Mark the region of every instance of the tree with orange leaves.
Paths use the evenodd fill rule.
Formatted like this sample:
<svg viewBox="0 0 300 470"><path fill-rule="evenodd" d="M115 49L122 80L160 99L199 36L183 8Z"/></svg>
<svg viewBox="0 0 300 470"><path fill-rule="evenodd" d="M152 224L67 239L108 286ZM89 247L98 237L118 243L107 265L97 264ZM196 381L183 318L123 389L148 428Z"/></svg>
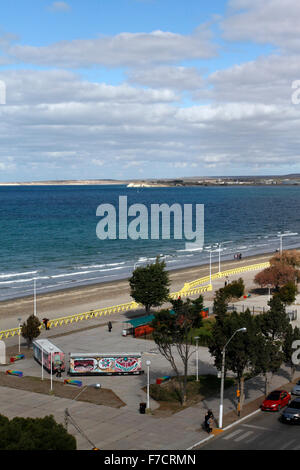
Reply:
<svg viewBox="0 0 300 470"><path fill-rule="evenodd" d="M269 267L260 272L256 275L253 282L261 287L267 287L272 286L277 292L280 287L289 283L294 282L297 277L297 270L293 266L285 264L278 262L276 262Z"/></svg>

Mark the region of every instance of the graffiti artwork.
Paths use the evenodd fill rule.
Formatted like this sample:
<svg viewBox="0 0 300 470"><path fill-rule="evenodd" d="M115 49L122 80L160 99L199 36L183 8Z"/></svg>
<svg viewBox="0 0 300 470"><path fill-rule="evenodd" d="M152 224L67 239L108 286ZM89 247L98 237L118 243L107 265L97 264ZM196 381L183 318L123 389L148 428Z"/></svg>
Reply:
<svg viewBox="0 0 300 470"><path fill-rule="evenodd" d="M69 375L111 375L115 374L118 375L139 374L143 373L141 363L141 353L107 353L103 354L99 353L91 354L80 354L72 353L70 356L70 360Z"/></svg>

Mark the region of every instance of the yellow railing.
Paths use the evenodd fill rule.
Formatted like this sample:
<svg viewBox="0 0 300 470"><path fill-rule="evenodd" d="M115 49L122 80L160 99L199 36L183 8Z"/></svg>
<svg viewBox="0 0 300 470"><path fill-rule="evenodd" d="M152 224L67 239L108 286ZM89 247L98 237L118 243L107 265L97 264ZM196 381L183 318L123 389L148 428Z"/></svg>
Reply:
<svg viewBox="0 0 300 470"><path fill-rule="evenodd" d="M211 276L211 280L215 280L216 279L234 275L249 271L260 270L264 269L270 266L270 262L266 262L262 263L258 263L258 264L239 267L217 273L212 274ZM210 280L210 275L203 277L194 281L188 282L190 283L185 283L183 289L189 289L200 284L208 283Z"/></svg>
<svg viewBox="0 0 300 470"><path fill-rule="evenodd" d="M77 323L83 320L93 319L116 313L130 311L142 306L134 301L130 302L118 305L89 311L84 313L71 315L55 319L49 320L49 324L50 328L57 327L74 323ZM210 276L206 276L188 283L185 283L181 290L170 294L171 298L185 297L189 295L201 294L205 292L212 291L212 285L210 282ZM218 273L212 274L211 280L255 270L264 269L270 266L269 262L262 263L235 268ZM0 340L6 339L20 334L20 328L13 328L6 330L0 331Z"/></svg>
<svg viewBox="0 0 300 470"><path fill-rule="evenodd" d="M170 298L174 299L179 297L186 297L187 295L191 295L203 293L212 290L212 284L208 284L204 286L200 286L186 290L183 287L183 289L177 292L173 293L170 294Z"/></svg>

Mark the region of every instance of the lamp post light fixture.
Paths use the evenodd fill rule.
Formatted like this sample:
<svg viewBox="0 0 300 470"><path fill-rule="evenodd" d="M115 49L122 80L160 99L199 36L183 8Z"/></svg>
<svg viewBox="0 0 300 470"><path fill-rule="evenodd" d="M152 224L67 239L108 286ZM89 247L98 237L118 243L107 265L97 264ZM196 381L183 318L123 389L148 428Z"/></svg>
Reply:
<svg viewBox="0 0 300 470"><path fill-rule="evenodd" d="M242 327L244 328L237 329L230 338L225 345L222 350L222 360L221 381L221 386L220 399L219 420L219 428L222 429L223 423L223 405L224 389L224 385L225 365L225 351L227 346L232 339L235 335L236 333L241 332L246 332L248 328Z"/></svg>
<svg viewBox="0 0 300 470"><path fill-rule="evenodd" d="M18 320L19 333L17 334L19 335L18 342L18 351L20 354L20 345L21 329L21 323L22 319L20 318L16 319Z"/></svg>
<svg viewBox="0 0 300 470"><path fill-rule="evenodd" d="M271 291L272 285L270 284L267 285L268 291L268 298L267 307L269 310L270 306L268 305L271 300Z"/></svg>
<svg viewBox="0 0 300 470"><path fill-rule="evenodd" d="M37 314L36 307L36 280L35 278L33 279L34 285L34 316L38 315Z"/></svg>
<svg viewBox="0 0 300 470"><path fill-rule="evenodd" d="M298 235L298 233L286 232L278 232L278 235L277 235L280 239L280 254L282 254L283 248L282 238L288 236L294 236Z"/></svg>
<svg viewBox="0 0 300 470"><path fill-rule="evenodd" d="M196 382L199 382L198 371L198 346L199 336L197 336L193 338L196 340Z"/></svg>
<svg viewBox="0 0 300 470"><path fill-rule="evenodd" d="M53 347L51 346L49 347L50 351L50 385L51 383L50 388L51 392L53 388L53 376L52 378L53 372Z"/></svg>
<svg viewBox="0 0 300 470"><path fill-rule="evenodd" d="M210 275L210 285L211 283L211 270L212 272L211 265L212 251L211 249L210 252L210 269L209 273L210 271L209 277Z"/></svg>
<svg viewBox="0 0 300 470"><path fill-rule="evenodd" d="M217 250L219 253L219 274L221 271L221 251L224 251L228 249L224 247L223 248L220 246L225 245L229 245L234 242L231 241L223 241L225 242L220 242L215 245L219 248Z"/></svg>
<svg viewBox="0 0 300 470"><path fill-rule="evenodd" d="M151 409L150 408L150 369L151 361L149 360L146 361L147 371L147 410Z"/></svg>
<svg viewBox="0 0 300 470"><path fill-rule="evenodd" d="M219 254L219 258L218 262L219 261L218 271L220 274L221 270L221 251L222 251L221 247L221 243L218 243L215 245Z"/></svg>
<svg viewBox="0 0 300 470"><path fill-rule="evenodd" d="M44 377L44 356L43 351L43 347L41 344L41 351L42 357L41 355L42 365L42 376L41 380L43 381Z"/></svg>
<svg viewBox="0 0 300 470"><path fill-rule="evenodd" d="M212 248L216 248L217 245L209 246L206 247L206 251L210 253L209 260L209 282L211 285L212 281L212 253L216 252L217 250L219 253L219 273L220 271L220 250L221 252L220 243L219 245L219 249L214 249Z"/></svg>

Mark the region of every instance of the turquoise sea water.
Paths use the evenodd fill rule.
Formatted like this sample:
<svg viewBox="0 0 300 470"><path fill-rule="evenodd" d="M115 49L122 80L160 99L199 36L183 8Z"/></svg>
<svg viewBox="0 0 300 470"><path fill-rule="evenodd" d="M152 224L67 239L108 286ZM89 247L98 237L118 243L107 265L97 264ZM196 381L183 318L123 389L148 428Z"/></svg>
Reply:
<svg viewBox="0 0 300 470"><path fill-rule="evenodd" d="M278 231L298 232L299 236L283 237L283 248L300 246L300 190L297 186L234 187L152 188L130 188L112 185L108 186L72 186L0 187L0 200L1 241L0 250L0 300L32 294L34 277L38 293L64 288L124 278L129 276L135 266L154 261L157 255L164 255L169 270L209 262L209 254L207 249L217 243L222 243L221 260L232 259L237 251L246 256L258 253L273 252L279 248ZM205 204L204 251L188 251L185 247L186 240L149 240L100 240L96 234L96 226L100 219L96 215L97 206L107 202L118 208L119 196L128 196L128 204L143 203L150 209L150 204ZM219 253L214 251L212 261L218 261Z"/></svg>

